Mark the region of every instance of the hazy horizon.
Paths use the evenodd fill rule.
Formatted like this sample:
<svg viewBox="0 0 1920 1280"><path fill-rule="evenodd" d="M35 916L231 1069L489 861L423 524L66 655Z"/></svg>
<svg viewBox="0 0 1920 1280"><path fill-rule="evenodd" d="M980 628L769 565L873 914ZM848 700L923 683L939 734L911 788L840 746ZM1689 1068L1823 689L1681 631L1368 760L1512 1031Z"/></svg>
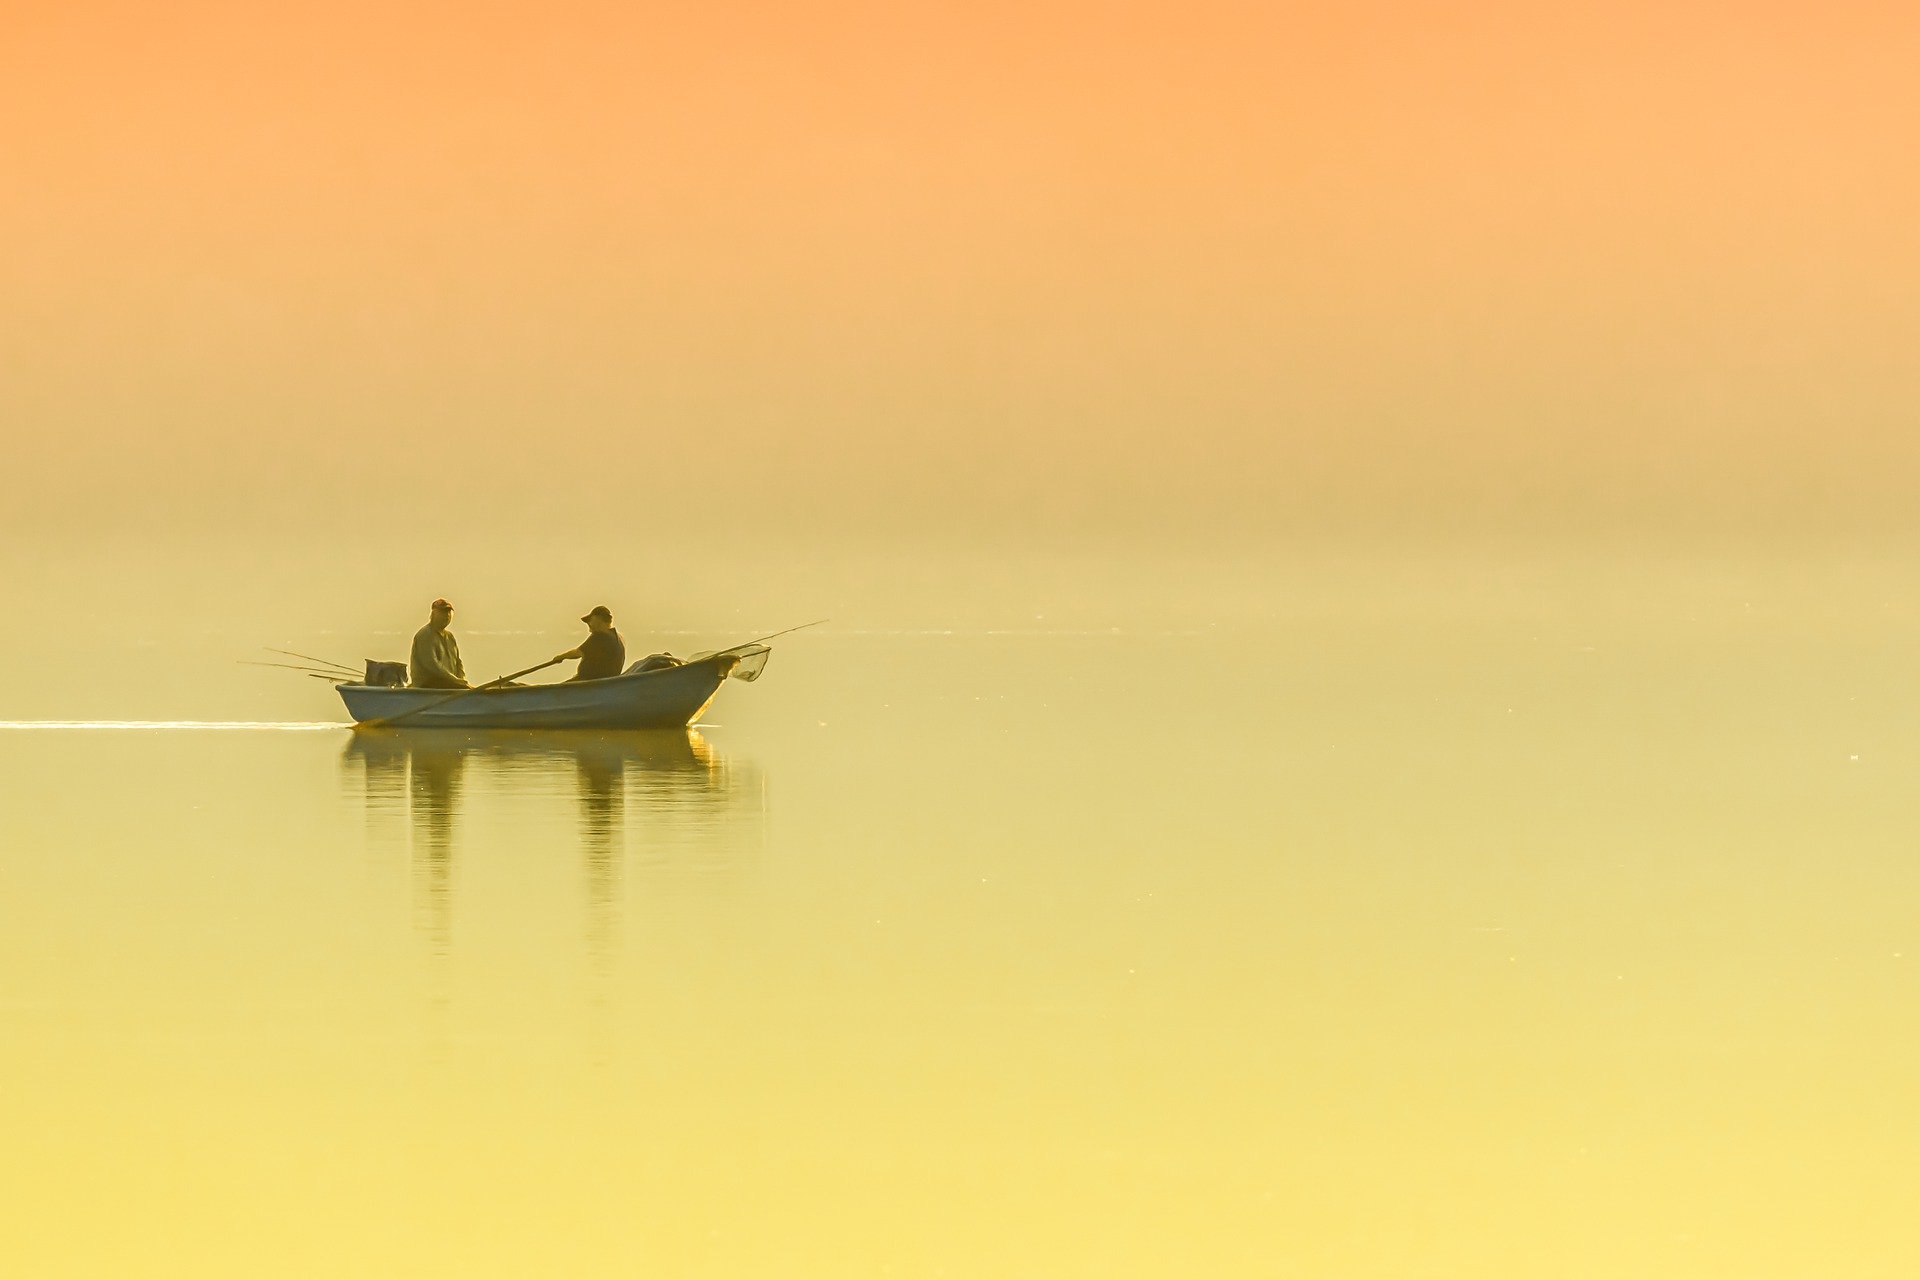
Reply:
<svg viewBox="0 0 1920 1280"><path fill-rule="evenodd" d="M41 1275L628 1275L678 1280L1162 1277L1875 1277L1913 1275L1913 799L1920 716L1920 295L1919 14L1881 5L1092 3L648 5L76 0L0 17L0 664L0 1128L1 1268ZM586 609L609 605L629 655L709 650L822 617L832 623L776 642L764 680L727 681L691 731L357 728L330 681L256 665L281 647L333 661L401 660L433 597L447 596L469 676L522 671L579 642ZM455 709L593 700L608 723L653 719L647 675L567 691L478 693Z"/></svg>

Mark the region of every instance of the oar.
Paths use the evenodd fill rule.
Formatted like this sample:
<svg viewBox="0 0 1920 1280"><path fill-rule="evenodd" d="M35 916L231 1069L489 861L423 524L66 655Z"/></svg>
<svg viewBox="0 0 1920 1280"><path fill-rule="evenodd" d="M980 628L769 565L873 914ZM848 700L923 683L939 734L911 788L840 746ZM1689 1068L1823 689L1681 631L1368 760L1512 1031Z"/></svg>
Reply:
<svg viewBox="0 0 1920 1280"><path fill-rule="evenodd" d="M503 676L478 686L457 691L444 698L429 702L392 717L361 722L362 728L386 728L424 712L477 692L490 688L507 684L522 677L558 664L562 659L554 658L530 668Z"/></svg>

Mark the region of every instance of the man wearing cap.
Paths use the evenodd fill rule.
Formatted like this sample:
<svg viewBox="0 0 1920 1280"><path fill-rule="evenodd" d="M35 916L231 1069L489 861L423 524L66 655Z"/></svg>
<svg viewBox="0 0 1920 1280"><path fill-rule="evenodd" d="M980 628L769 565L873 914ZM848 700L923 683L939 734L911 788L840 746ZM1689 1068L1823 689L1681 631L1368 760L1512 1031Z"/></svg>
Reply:
<svg viewBox="0 0 1920 1280"><path fill-rule="evenodd" d="M416 633L412 641L409 668L411 686L419 688L463 689L470 687L465 676L457 642L449 629L454 606L444 599L436 599L432 604L429 622Z"/></svg>
<svg viewBox="0 0 1920 1280"><path fill-rule="evenodd" d="M590 634L579 647L556 656L555 661L579 659L579 667L569 679L573 681L601 679L621 675L625 662L624 642L614 628L610 610L601 604L580 619L590 627Z"/></svg>

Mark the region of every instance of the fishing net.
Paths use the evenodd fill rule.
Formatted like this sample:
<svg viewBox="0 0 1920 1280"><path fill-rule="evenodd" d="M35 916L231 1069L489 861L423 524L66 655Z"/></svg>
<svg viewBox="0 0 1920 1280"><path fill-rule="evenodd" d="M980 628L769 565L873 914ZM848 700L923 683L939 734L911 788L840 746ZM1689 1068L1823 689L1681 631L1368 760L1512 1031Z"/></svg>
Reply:
<svg viewBox="0 0 1920 1280"><path fill-rule="evenodd" d="M737 654L740 660L730 673L733 678L749 682L755 681L766 667L771 651L770 647L762 644L749 644L728 652Z"/></svg>
<svg viewBox="0 0 1920 1280"><path fill-rule="evenodd" d="M690 663L727 655L734 655L738 661L730 673L733 678L749 682L756 680L765 668L771 651L769 646L756 642L752 642L724 650L697 653L685 660Z"/></svg>

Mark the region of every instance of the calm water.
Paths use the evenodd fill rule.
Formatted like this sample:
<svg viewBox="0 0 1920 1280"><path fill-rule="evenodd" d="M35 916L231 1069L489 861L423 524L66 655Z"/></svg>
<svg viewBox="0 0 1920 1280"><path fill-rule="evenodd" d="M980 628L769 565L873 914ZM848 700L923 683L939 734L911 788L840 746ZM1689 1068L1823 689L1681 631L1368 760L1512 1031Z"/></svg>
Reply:
<svg viewBox="0 0 1920 1280"><path fill-rule="evenodd" d="M694 735L351 735L324 685L222 669L218 715L268 726L0 729L0 1132L0 1253L10 1274L877 1276L1911 1275L1920 982L1915 625L1896 596L1856 584L1824 615L1803 575L1770 592L1716 575L1582 613L1482 596L1148 628L833 629L780 644L762 682L730 685ZM329 653L325 635L267 638Z"/></svg>

